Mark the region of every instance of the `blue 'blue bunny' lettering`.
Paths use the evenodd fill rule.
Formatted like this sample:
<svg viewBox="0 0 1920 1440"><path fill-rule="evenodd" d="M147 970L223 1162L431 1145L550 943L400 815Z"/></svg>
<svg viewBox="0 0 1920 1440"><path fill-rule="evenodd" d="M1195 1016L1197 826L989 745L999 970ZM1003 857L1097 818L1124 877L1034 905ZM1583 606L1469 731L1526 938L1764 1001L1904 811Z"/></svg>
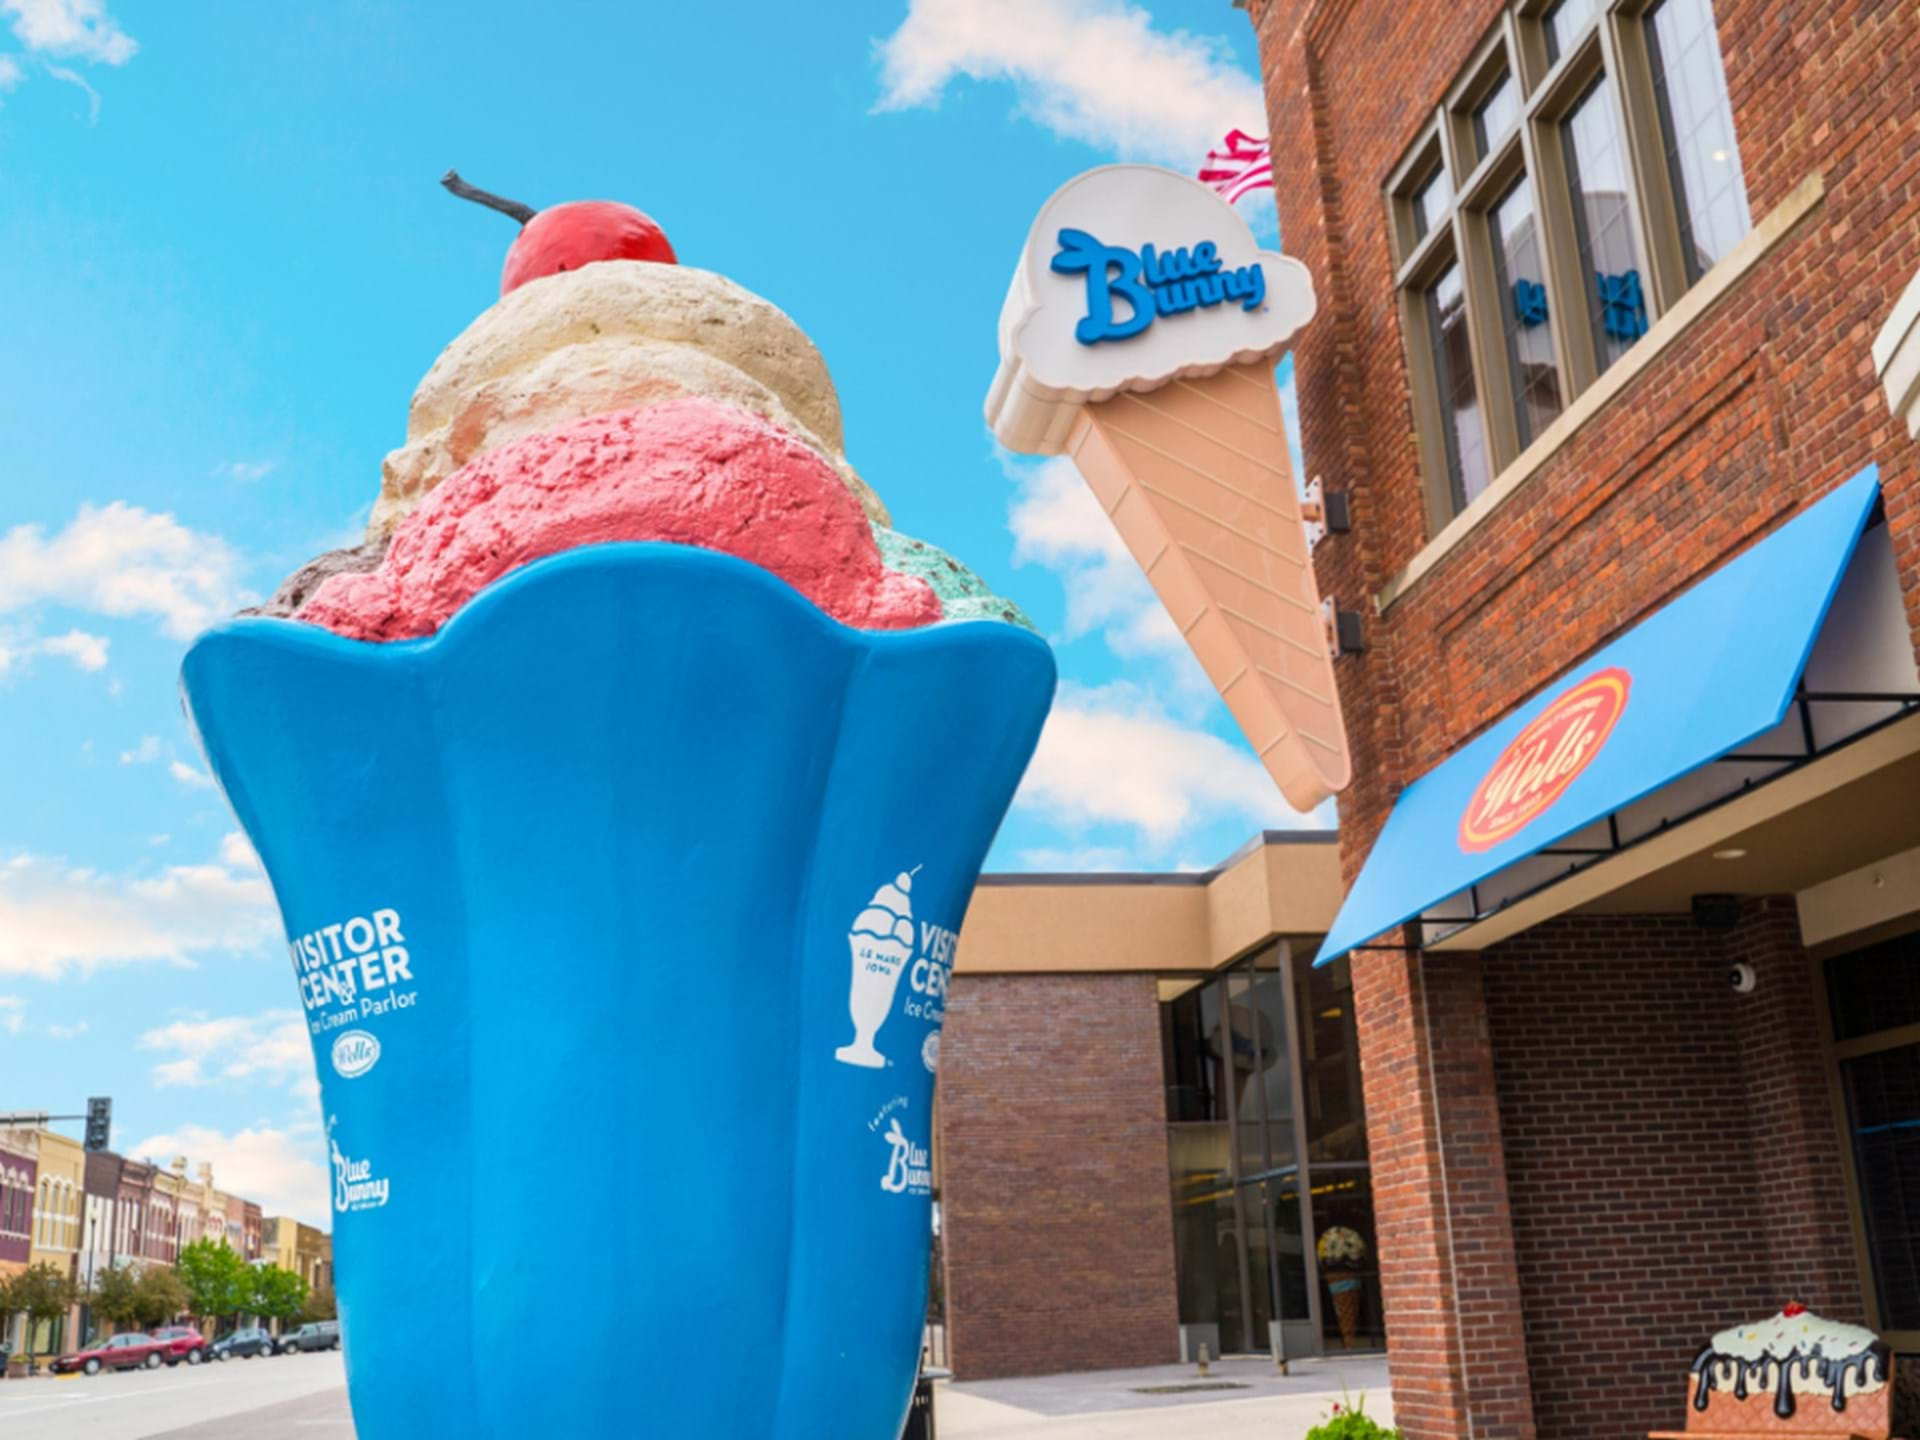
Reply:
<svg viewBox="0 0 1920 1440"><path fill-rule="evenodd" d="M1124 247L1106 245L1087 232L1066 227L1058 233L1059 250L1050 263L1055 274L1086 274L1086 315L1075 326L1075 338L1084 345L1131 337L1145 331L1156 318L1237 300L1246 311L1257 310L1264 302L1267 288L1260 263L1224 270L1214 241L1163 253L1150 243L1137 252ZM1125 301L1131 313L1116 319L1115 296Z"/></svg>

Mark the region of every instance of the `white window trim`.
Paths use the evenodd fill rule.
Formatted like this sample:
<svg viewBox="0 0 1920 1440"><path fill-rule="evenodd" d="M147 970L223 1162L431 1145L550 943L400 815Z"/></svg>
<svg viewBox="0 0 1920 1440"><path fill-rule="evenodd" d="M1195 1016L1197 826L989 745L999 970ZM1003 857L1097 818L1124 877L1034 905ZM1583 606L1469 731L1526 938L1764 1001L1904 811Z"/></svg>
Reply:
<svg viewBox="0 0 1920 1440"><path fill-rule="evenodd" d="M1397 603L1569 443L1584 426L1701 319L1820 204L1825 194L1823 173L1810 174L1709 271L1630 348L1577 397L1487 488L1437 533L1374 597L1375 610L1381 614Z"/></svg>

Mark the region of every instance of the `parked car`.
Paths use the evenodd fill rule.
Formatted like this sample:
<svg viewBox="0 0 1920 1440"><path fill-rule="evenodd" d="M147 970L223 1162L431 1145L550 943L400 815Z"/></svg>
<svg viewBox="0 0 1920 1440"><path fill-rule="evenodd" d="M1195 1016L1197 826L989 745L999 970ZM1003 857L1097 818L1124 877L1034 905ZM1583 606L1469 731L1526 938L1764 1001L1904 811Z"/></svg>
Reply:
<svg viewBox="0 0 1920 1440"><path fill-rule="evenodd" d="M303 1325L291 1335L283 1337L280 1344L280 1354L338 1349L341 1343L338 1320L311 1323Z"/></svg>
<svg viewBox="0 0 1920 1440"><path fill-rule="evenodd" d="M152 1338L165 1344L166 1348L165 1361L170 1366L179 1364L183 1360L192 1365L199 1365L206 1357L207 1342L195 1326L169 1326L153 1332Z"/></svg>
<svg viewBox="0 0 1920 1440"><path fill-rule="evenodd" d="M55 1373L81 1372L93 1376L104 1369L157 1368L165 1362L168 1351L168 1343L138 1331L114 1336L91 1347L59 1356L51 1367Z"/></svg>
<svg viewBox="0 0 1920 1440"><path fill-rule="evenodd" d="M234 1332L214 1342L208 1350L208 1358L224 1361L234 1358L252 1358L256 1356L269 1356L275 1353L274 1339L269 1332L261 1328L246 1328Z"/></svg>

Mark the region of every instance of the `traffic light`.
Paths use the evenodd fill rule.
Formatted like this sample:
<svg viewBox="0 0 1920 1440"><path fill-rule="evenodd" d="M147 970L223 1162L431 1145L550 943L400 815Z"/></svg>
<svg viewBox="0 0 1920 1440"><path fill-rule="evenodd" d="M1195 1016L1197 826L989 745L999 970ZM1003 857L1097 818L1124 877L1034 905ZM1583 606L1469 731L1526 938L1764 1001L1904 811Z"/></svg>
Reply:
<svg viewBox="0 0 1920 1440"><path fill-rule="evenodd" d="M88 1100L85 1132L84 1149L88 1152L106 1151L109 1143L112 1101L107 1097L95 1097Z"/></svg>

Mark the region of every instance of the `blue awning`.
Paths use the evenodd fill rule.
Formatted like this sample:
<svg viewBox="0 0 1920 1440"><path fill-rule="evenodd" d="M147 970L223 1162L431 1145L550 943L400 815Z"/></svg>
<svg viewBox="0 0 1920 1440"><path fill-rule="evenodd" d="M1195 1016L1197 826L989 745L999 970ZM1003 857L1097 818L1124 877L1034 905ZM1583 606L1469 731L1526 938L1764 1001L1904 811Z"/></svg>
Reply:
<svg viewBox="0 0 1920 1440"><path fill-rule="evenodd" d="M1634 802L1764 735L1785 721L1818 634L1879 496L1877 469L1871 466L1555 681L1403 791L1315 960L1321 965L1488 882L1490 878L1592 826L1605 825Z"/></svg>

